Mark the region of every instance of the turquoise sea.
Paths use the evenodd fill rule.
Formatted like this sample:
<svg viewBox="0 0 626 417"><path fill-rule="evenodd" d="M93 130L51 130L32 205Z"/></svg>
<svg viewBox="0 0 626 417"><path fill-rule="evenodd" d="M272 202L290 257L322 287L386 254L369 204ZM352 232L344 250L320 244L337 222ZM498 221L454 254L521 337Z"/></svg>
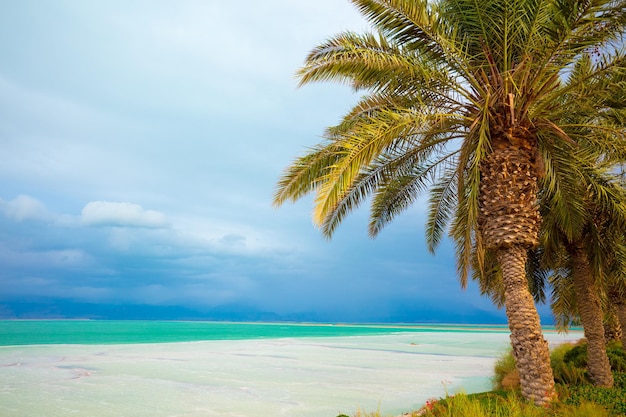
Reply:
<svg viewBox="0 0 626 417"><path fill-rule="evenodd" d="M163 343L220 340L267 339L276 338L331 337L382 335L404 332L470 332L491 331L508 332L506 326L492 325L405 325L398 324L394 325L370 324L363 325L345 324L281 323L188 322L182 321L105 321L83 320L0 320L0 346L54 344L116 344L139 343Z"/></svg>
<svg viewBox="0 0 626 417"><path fill-rule="evenodd" d="M277 417L334 417L340 414L353 415L359 410L393 416L417 409L428 400L461 391L469 393L490 390L494 362L509 347L509 334L505 326L445 325L370 325L274 323L163 322L158 321L21 320L0 322L0 417ZM551 344L577 340L583 335L578 331L563 336L548 328L544 335Z"/></svg>

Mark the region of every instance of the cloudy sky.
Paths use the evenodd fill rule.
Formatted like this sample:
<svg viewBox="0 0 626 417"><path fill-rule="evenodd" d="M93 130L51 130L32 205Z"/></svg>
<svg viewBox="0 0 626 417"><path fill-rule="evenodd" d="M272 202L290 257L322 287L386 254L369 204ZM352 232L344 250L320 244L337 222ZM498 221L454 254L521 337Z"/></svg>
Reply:
<svg viewBox="0 0 626 417"><path fill-rule="evenodd" d="M367 209L358 210L340 227L332 241L326 241L311 222L311 198L275 210L271 203L276 182L286 165L319 141L325 126L333 124L358 99L346 86L321 84L298 88L294 74L311 48L341 30L366 31L367 24L347 0L294 1L148 0L24 0L0 2L0 257L0 317L70 316L85 317L137 317L314 320L329 321L503 321L503 316L471 286L466 292L459 289L450 243L445 243L434 257L425 251L423 205L417 204L374 240L367 237Z"/></svg>

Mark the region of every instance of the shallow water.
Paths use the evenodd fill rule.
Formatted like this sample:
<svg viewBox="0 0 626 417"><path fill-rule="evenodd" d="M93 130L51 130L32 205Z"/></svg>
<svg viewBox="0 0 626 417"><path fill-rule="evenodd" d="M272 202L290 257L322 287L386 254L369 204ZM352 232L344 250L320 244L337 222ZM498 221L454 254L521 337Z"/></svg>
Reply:
<svg viewBox="0 0 626 417"><path fill-rule="evenodd" d="M428 399L459 391L474 392L489 390L494 361L508 348L508 334L504 332L455 332L430 331L369 336L265 339L112 345L49 345L0 347L0 417L63 417L70 416L109 417L256 417L275 416L306 417L334 417L341 413L352 415L358 408L369 411L379 409L383 415L395 415L418 407ZM553 344L582 337L578 331L562 336L548 331L545 337Z"/></svg>
<svg viewBox="0 0 626 417"><path fill-rule="evenodd" d="M130 321L70 320L0 320L0 346L48 344L112 344L184 342L214 340L231 340L272 339L294 337L324 337L386 335L402 332L418 333L435 331L456 333L488 330L492 331L508 332L506 325L491 325L487 326L431 324L426 325L374 324L274 323L257 323L194 321Z"/></svg>

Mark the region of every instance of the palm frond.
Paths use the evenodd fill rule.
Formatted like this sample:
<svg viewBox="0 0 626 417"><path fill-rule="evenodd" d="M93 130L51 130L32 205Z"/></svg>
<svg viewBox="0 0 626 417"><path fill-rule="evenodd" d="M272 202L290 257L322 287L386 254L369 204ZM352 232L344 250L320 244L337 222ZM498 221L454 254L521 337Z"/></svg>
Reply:
<svg viewBox="0 0 626 417"><path fill-rule="evenodd" d="M317 189L322 183L329 166L332 166L341 156L334 144L330 143L322 144L310 149L309 153L296 159L285 171L279 181L274 195L273 202L274 206L278 207L288 200L295 201L301 198L305 195Z"/></svg>
<svg viewBox="0 0 626 417"><path fill-rule="evenodd" d="M399 214L411 206L433 181L441 175L440 172L451 164L451 160L455 158L456 151L450 152L443 152L419 165L414 165L409 168L404 175L391 175L389 180L383 186L379 187L374 196L372 203L371 213L369 227L370 236L374 237L390 222Z"/></svg>
<svg viewBox="0 0 626 417"><path fill-rule="evenodd" d="M443 146L450 140L450 134L454 131L452 126L464 122L456 119L455 115L441 114L425 114L412 111L386 111L375 118L369 119L367 123L359 123L343 136L337 143L342 149L342 156L327 171L322 183L316 192L314 218L319 225L330 224L327 219L336 211L363 169L374 162L378 157L389 151L399 150L407 153L409 149L417 154L428 155L431 149ZM331 230L325 226L323 230ZM443 131L443 136L439 135Z"/></svg>
<svg viewBox="0 0 626 417"><path fill-rule="evenodd" d="M458 171L455 169L446 169L438 181L432 187L430 191L428 220L426 226L426 238L428 250L434 254L436 249L444 235L454 212L454 208L458 198L456 193L458 189L457 181Z"/></svg>
<svg viewBox="0 0 626 417"><path fill-rule="evenodd" d="M578 314L576 304L576 300L573 282L569 273L571 270L555 270L550 279L552 287L551 304L551 309L553 313L556 327L558 331L567 331L570 326L579 324Z"/></svg>

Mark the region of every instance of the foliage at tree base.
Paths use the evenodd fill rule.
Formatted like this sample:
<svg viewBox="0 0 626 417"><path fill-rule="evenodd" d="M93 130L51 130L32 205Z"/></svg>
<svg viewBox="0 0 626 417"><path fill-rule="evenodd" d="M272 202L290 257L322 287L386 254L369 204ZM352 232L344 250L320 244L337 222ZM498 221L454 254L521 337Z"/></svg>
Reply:
<svg viewBox="0 0 626 417"><path fill-rule="evenodd" d="M544 417L607 417L621 415L611 413L604 407L598 403L582 399L578 404L570 404L563 402L557 402L545 407L539 407L528 401L524 400L518 392L510 391L506 392L495 392L471 395L459 394L452 397L448 397L412 414L412 416L435 417Z"/></svg>
<svg viewBox="0 0 626 417"><path fill-rule="evenodd" d="M562 403L570 405L577 406L587 401L592 401L597 404L602 406L608 410L610 416L626 416L626 373L620 372L614 372L615 385L614 388L607 388L599 387L589 384L582 384L570 386L561 385L561 391Z"/></svg>

